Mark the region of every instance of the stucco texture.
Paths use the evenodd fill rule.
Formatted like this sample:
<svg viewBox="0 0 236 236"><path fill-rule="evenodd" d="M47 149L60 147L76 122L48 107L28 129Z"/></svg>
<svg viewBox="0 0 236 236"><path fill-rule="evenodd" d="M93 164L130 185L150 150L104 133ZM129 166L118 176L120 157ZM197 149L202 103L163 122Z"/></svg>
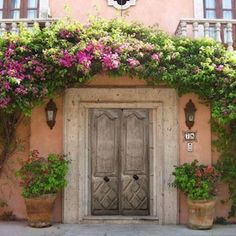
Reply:
<svg viewBox="0 0 236 236"><path fill-rule="evenodd" d="M25 159L29 152L30 147L29 143L30 133L30 118L24 118L20 123L20 124L17 128L16 137L17 135L18 145L17 150L13 154L4 164L2 172L0 178L0 202L8 204L0 208L0 215L7 217L7 216L11 218L15 216L19 219L25 218L25 211L26 211L25 207L24 200L21 195L21 188L19 185L19 181L16 176L16 172L20 167L21 161Z"/></svg>
<svg viewBox="0 0 236 236"><path fill-rule="evenodd" d="M84 24L88 22L89 16L99 16L103 18L110 19L117 17L121 17L128 21L135 21L144 23L146 25L151 25L158 24L161 30L162 30L173 35L181 18L193 17L194 12L193 1L187 0L174 0L170 1L156 0L137 0L136 5L122 12L118 10L111 6L107 6L107 0L93 0L89 1L77 0L78 1L70 0L51 0L50 3L51 13L52 17L58 18L68 16L73 19L77 19Z"/></svg>

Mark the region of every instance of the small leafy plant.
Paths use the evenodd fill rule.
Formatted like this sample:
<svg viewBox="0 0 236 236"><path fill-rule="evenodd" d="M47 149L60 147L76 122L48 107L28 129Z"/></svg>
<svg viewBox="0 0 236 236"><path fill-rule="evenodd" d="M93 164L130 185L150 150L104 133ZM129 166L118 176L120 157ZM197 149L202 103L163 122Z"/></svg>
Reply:
<svg viewBox="0 0 236 236"><path fill-rule="evenodd" d="M197 160L195 160L191 163L183 163L185 164L179 166L175 166L175 171L172 173L175 177L175 179L170 185L179 189L192 200L205 200L212 199L215 195L215 188L216 184L220 178L220 174L218 170L214 167L210 165L206 166L207 165L200 165Z"/></svg>
<svg viewBox="0 0 236 236"><path fill-rule="evenodd" d="M27 198L36 197L44 194L48 194L57 193L61 189L66 186L67 183L65 177L68 171L69 161L64 159L64 155L53 154L49 154L47 158L41 157L40 158L39 153L37 150L33 150L30 154L28 159L24 163L22 167L17 171L17 175L19 176L21 180L20 185L23 187L22 192L23 197Z"/></svg>

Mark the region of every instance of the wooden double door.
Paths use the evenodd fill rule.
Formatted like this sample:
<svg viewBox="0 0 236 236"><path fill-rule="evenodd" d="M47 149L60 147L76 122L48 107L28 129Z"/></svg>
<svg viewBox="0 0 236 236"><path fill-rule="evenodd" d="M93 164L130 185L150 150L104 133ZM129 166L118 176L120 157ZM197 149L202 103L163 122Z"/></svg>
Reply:
<svg viewBox="0 0 236 236"><path fill-rule="evenodd" d="M91 210L93 215L149 215L149 157L148 153L149 141L149 113L148 109L90 109L90 142L91 172Z"/></svg>

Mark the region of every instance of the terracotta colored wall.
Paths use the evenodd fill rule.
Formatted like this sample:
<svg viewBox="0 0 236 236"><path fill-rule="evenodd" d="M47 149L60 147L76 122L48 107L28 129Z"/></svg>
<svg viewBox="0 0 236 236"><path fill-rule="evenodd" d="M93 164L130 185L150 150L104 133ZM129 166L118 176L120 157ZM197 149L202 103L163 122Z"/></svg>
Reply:
<svg viewBox="0 0 236 236"><path fill-rule="evenodd" d="M19 159L23 159L28 156L30 150L36 149L39 150L41 155L44 156L52 152L58 153L62 153L62 112L62 97L59 98L55 99L58 108L57 121L56 125L51 131L46 123L45 113L44 106L34 109L32 115L31 122L29 118L20 125L17 131L17 137L22 141L19 147L24 149L21 151L17 151L7 162L4 166L4 169L0 179L0 201L5 201L9 205L3 208L0 208L0 216L5 212L13 212L17 219L26 219L26 211L23 197L21 195L21 189L19 185L19 179L18 181L15 175L15 171L19 169L20 165ZM59 193L56 201L56 205L54 213L54 220L60 223L61 219L61 211L62 197Z"/></svg>
<svg viewBox="0 0 236 236"><path fill-rule="evenodd" d="M212 136L209 122L210 118L210 108L200 103L198 97L193 94L188 94L183 96L179 100L179 119L180 151L180 164L187 162L191 162L195 159L204 164L215 164L219 156L217 152L214 149L211 144ZM183 139L183 134L182 132L188 130L185 124L184 109L185 105L189 100L191 98L197 108L194 127L192 129L193 131L197 131L197 142L194 143L194 150L192 153L186 151L186 143ZM223 204L220 201L228 198L228 190L226 184L220 183L217 187L217 202L215 216L223 217L227 218L230 210L231 202ZM179 205L180 203L180 223L183 224L187 222L187 212L186 197L182 194L180 194ZM236 218L229 219L235 222Z"/></svg>
<svg viewBox="0 0 236 236"><path fill-rule="evenodd" d="M108 75L103 74L95 76L92 80L86 82L85 86L92 87L138 87L147 86L147 84L145 80L143 80L136 78L125 77L116 77L118 78L110 77L106 76Z"/></svg>
<svg viewBox="0 0 236 236"><path fill-rule="evenodd" d="M211 132L209 123L210 117L210 112L209 107L199 103L199 100L197 96L193 94L188 94L183 96L179 100L179 136L180 164L187 162L191 162L196 159L200 162L204 164L212 164L211 145ZM185 119L184 108L189 100L191 98L197 109L195 119L195 123L192 130L197 132L197 142L194 142L193 147L193 152L187 152L186 147L187 143L184 139L183 132L189 130L185 124ZM186 197L182 194L180 194L180 223L187 223L187 214Z"/></svg>
<svg viewBox="0 0 236 236"><path fill-rule="evenodd" d="M132 21L136 21L141 22L148 25L158 24L162 30L172 34L174 33L176 29L179 22L180 18L193 17L193 13L194 9L193 4L193 0L173 0L169 1L157 0L136 0L136 6L131 7L123 13L123 17L127 20ZM74 1L76 0L50 0L50 5L52 17L65 17L65 15L75 18L79 19L83 23L88 22L88 15L98 15L104 18L110 19L120 16L120 11L111 6L107 6L107 0L92 0L88 1L80 0ZM65 5L66 7L69 10L65 10Z"/></svg>
<svg viewBox="0 0 236 236"><path fill-rule="evenodd" d="M54 100L57 106L58 111L57 109L56 123L52 131L48 126L46 122L45 109L45 105L44 105L33 110L31 121L31 127L30 148L31 150L36 149L40 152L40 155L45 156L50 153L54 153L63 154L63 128L62 130L63 122L63 104L62 97L59 97ZM54 211L54 221L60 222L62 217L62 194L58 194Z"/></svg>
<svg viewBox="0 0 236 236"><path fill-rule="evenodd" d="M19 148L11 158L4 164L3 171L0 177L0 200L7 203L7 207L0 207L0 215L7 212L11 212L19 219L26 218L26 211L23 197L21 195L21 189L19 185L19 180L16 178L15 173L20 167L20 160L24 159L28 155L29 151L30 124L30 118L25 118L21 123L21 124L17 129L17 134L18 140L21 140L18 146Z"/></svg>

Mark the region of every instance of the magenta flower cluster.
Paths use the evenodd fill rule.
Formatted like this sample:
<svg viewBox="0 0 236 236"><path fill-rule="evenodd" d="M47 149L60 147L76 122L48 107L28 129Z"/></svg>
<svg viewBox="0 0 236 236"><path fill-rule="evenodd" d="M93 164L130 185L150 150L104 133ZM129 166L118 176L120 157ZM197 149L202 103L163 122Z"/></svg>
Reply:
<svg viewBox="0 0 236 236"><path fill-rule="evenodd" d="M59 65L65 68L70 68L75 66L79 69L81 73L86 74L91 70L91 67L94 62L101 63L101 66L105 72L106 71L118 70L122 64L129 68L137 68L142 65L140 61L143 57L148 55L147 61L152 60L160 62L160 57L158 53L152 53L154 46L150 44L136 45L132 45L127 42L123 44L117 46L111 47L109 43L105 40L109 40L105 37L97 41L88 43L85 48L76 52L71 52L71 53L66 50L61 51L58 55L59 58L55 59L56 63L59 62ZM135 56L131 56L132 53ZM126 55L124 58L124 54Z"/></svg>
<svg viewBox="0 0 236 236"><path fill-rule="evenodd" d="M130 67L132 68L136 67L140 65L140 63L137 59L133 58L128 58L127 61Z"/></svg>
<svg viewBox="0 0 236 236"><path fill-rule="evenodd" d="M65 50L62 52L62 56L59 60L59 63L63 66L67 68L71 67L75 61L75 58L72 54L71 56L67 50Z"/></svg>
<svg viewBox="0 0 236 236"><path fill-rule="evenodd" d="M36 81L44 81L45 79L46 66L34 55L32 55L32 52L24 46L20 46L15 43L9 43L8 47L0 59L0 108L5 108L11 104L16 99L20 102L24 97L28 97L30 100L36 98L40 98L46 94L46 88L43 88L40 83L38 85Z"/></svg>
<svg viewBox="0 0 236 236"><path fill-rule="evenodd" d="M117 53L113 53L109 52L111 53L103 54L102 60L103 64L103 68L106 70L109 70L118 69L120 64L120 59L118 54Z"/></svg>
<svg viewBox="0 0 236 236"><path fill-rule="evenodd" d="M132 73L136 73L135 70L140 71L143 63L160 62L160 58L159 53L155 50L155 46L149 43L145 43L135 39L128 39L124 43L116 42L115 44L109 36L104 36L100 38L81 42L82 34L81 29L75 30L62 29L57 32L58 48L41 48L43 51L37 52L27 46L16 42L9 42L5 51L0 57L0 108L7 108L13 106L17 102L17 107L32 106L35 101L40 100L47 94L72 85L75 80L75 73L78 73L78 78L88 75L94 74L94 71L117 71L122 68L125 72L132 68Z"/></svg>
<svg viewBox="0 0 236 236"><path fill-rule="evenodd" d="M80 39L80 29L78 29L74 31L73 31L66 29L61 29L58 33L59 38L72 41L79 41Z"/></svg>

